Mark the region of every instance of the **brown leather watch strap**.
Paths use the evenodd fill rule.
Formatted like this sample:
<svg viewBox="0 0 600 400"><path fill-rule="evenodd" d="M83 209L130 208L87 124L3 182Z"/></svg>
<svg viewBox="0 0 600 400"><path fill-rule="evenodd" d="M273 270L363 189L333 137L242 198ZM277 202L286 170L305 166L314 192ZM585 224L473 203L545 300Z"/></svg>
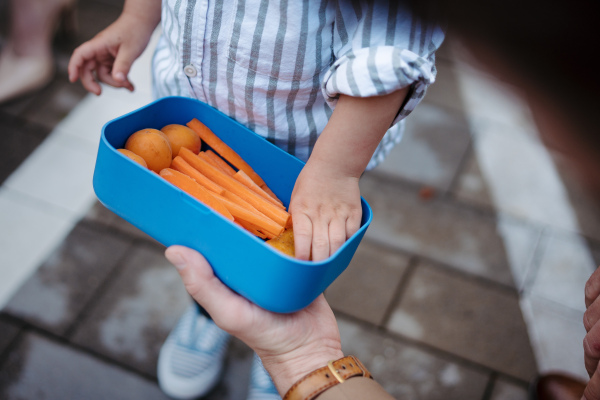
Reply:
<svg viewBox="0 0 600 400"><path fill-rule="evenodd" d="M311 400L315 398L324 391L354 376L363 376L371 378L371 374L357 358L353 356L348 356L328 363L328 365L312 372L307 375L294 384L288 391L283 398L283 400Z"/></svg>

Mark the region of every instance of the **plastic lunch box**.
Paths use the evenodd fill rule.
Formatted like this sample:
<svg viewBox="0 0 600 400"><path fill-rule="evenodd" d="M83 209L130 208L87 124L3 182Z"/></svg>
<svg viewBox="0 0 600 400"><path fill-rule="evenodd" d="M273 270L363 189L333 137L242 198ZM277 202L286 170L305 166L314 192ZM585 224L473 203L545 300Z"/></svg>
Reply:
<svg viewBox="0 0 600 400"><path fill-rule="evenodd" d="M192 248L202 253L212 266L218 278L234 291L267 310L283 313L297 311L307 306L335 280L349 264L372 218L372 212L365 200L361 199L363 213L361 227L333 256L320 262L301 261L285 255L216 213L157 175L116 151L122 147L130 134L144 128L160 128L169 124L185 124L194 118L200 120L250 164L287 207L296 179L304 164L300 161L222 113L195 99L179 97L166 97L111 121L103 127L94 173L93 184L97 197L109 209L166 246L177 244Z"/></svg>

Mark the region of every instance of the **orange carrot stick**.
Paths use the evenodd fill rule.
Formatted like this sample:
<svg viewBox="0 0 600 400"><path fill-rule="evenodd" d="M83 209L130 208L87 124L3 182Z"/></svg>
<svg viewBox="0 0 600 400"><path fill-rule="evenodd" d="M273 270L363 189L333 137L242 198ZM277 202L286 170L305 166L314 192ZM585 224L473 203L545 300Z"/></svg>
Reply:
<svg viewBox="0 0 600 400"><path fill-rule="evenodd" d="M207 206L226 217L228 219L233 221L233 216L219 199L215 198L211 193L191 178L188 176L180 172L169 168L166 168L160 171L160 176L166 180L197 199Z"/></svg>
<svg viewBox="0 0 600 400"><path fill-rule="evenodd" d="M208 193L223 204L235 219L248 222L254 225L262 232L268 235L272 235L279 236L285 228L271 219L262 215L253 212L215 193L209 192Z"/></svg>
<svg viewBox="0 0 600 400"><path fill-rule="evenodd" d="M278 201L280 201L276 194L265 184L265 185L260 186L261 188L262 189L274 199Z"/></svg>
<svg viewBox="0 0 600 400"><path fill-rule="evenodd" d="M226 190L220 195L227 199L253 212L258 213L262 215L264 215L249 203L244 200L240 197L233 193L229 191Z"/></svg>
<svg viewBox="0 0 600 400"><path fill-rule="evenodd" d="M264 198L279 207L285 209L284 205L280 201L273 198L268 194L261 188L243 171L239 169L233 176L236 180L248 187L248 188Z"/></svg>
<svg viewBox="0 0 600 400"><path fill-rule="evenodd" d="M262 239L271 239L271 235L266 234L260 231L257 227L250 223L242 220L237 220L238 224L251 233L258 237Z"/></svg>
<svg viewBox="0 0 600 400"><path fill-rule="evenodd" d="M205 151L206 156L211 159L217 164L218 164L220 168L224 170L228 175L233 176L236 172L234 168L233 168L218 155L211 150L210 149Z"/></svg>
<svg viewBox="0 0 600 400"><path fill-rule="evenodd" d="M180 156L178 156L173 159L171 164L171 168L176 170L192 178L198 183L207 189L211 191L221 195L226 190L220 186L212 181L202 174L188 163Z"/></svg>
<svg viewBox="0 0 600 400"><path fill-rule="evenodd" d="M212 132L211 130L198 120L194 118L186 125L196 132L200 137L207 144L228 162L240 170L243 170L255 182L261 187L266 184L258 174L253 170L251 166L244 161L239 155Z"/></svg>
<svg viewBox="0 0 600 400"><path fill-rule="evenodd" d="M286 226L290 216L290 214L261 197L236 180L217 169L204 160L185 148L181 149L179 155L192 166L214 182L222 186L225 190L230 191L239 196L253 206L262 213L283 227Z"/></svg>
<svg viewBox="0 0 600 400"><path fill-rule="evenodd" d="M207 156L206 152L200 152L197 156L201 158L217 169L226 174L229 175L229 173L225 170L213 159L208 156Z"/></svg>

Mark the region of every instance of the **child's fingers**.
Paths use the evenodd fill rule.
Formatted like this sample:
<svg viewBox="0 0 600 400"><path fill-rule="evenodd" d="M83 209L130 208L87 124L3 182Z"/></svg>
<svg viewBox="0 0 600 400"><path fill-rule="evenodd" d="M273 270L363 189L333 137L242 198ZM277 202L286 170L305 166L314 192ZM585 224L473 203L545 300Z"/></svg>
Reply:
<svg viewBox="0 0 600 400"><path fill-rule="evenodd" d="M124 87L131 91L133 90L133 86L128 80L124 81L119 81L115 80L111 73L109 66L100 66L97 70L98 79L102 82L117 88Z"/></svg>
<svg viewBox="0 0 600 400"><path fill-rule="evenodd" d="M338 218L332 220L329 224L329 245L330 249L329 252L329 256L336 252L346 241L346 219L336 219Z"/></svg>
<svg viewBox="0 0 600 400"><path fill-rule="evenodd" d="M88 62L80 69L81 73L80 79L85 89L94 94L99 95L101 94L101 88L95 79L93 72L96 67L96 62Z"/></svg>
<svg viewBox="0 0 600 400"><path fill-rule="evenodd" d="M363 210L359 209L357 211L350 214L346 221L346 239L348 239L353 235L359 230L361 226L362 215L362 211Z"/></svg>
<svg viewBox="0 0 600 400"><path fill-rule="evenodd" d="M309 260L310 256L312 240L312 235L313 227L310 218L305 214L293 214L292 220L293 220L294 239L295 247L295 257L302 260Z"/></svg>
<svg viewBox="0 0 600 400"><path fill-rule="evenodd" d="M313 222L312 254L313 261L320 261L325 259L329 257L330 252L329 231L329 223L325 220L321 220L319 221Z"/></svg>
<svg viewBox="0 0 600 400"><path fill-rule="evenodd" d="M112 75L115 80L122 83L124 82L128 82L127 77L131 67L136 58L139 56L138 52L133 50L132 46L121 45L115 59L112 70Z"/></svg>

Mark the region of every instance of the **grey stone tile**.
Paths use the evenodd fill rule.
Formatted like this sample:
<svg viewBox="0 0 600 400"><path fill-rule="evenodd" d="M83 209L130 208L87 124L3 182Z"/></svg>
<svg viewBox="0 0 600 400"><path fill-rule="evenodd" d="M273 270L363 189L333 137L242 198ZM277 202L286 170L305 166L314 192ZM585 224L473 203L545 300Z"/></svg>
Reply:
<svg viewBox="0 0 600 400"><path fill-rule="evenodd" d="M481 399L488 380L487 373L462 364L450 358L445 358L393 339L377 330L363 327L342 318L338 318L344 354L357 356L365 365L381 385L396 398L401 399L446 400L461 399Z"/></svg>
<svg viewBox="0 0 600 400"><path fill-rule="evenodd" d="M101 224L118 230L129 235L156 243L158 242L142 231L106 208L102 203L96 202L90 209L84 218L86 220Z"/></svg>
<svg viewBox="0 0 600 400"><path fill-rule="evenodd" d="M20 330L18 326L12 323L0 319L0 356L1 356L18 334Z"/></svg>
<svg viewBox="0 0 600 400"><path fill-rule="evenodd" d="M391 301L408 265L409 258L387 248L375 245L364 240L359 247L352 261L344 273L326 290L325 295L332 308L371 323L378 325L382 323Z"/></svg>
<svg viewBox="0 0 600 400"><path fill-rule="evenodd" d="M185 290L176 269L165 258L163 252L156 247L145 245L137 245L128 255L119 274L99 299L93 310L89 313L74 334L73 341L119 362L151 375L156 374L156 361L160 347L186 307L191 303L191 299Z"/></svg>
<svg viewBox="0 0 600 400"><path fill-rule="evenodd" d="M156 384L115 366L63 345L34 334L29 334L17 349L11 353L0 372L0 398L8 400L27 399L121 399L126 400L145 399L167 399Z"/></svg>
<svg viewBox="0 0 600 400"><path fill-rule="evenodd" d="M459 83L457 79L452 58L448 57L436 58L436 66L437 72L436 81L428 87L426 95L422 102L434 104L454 111L460 114L464 113L464 106L462 103L462 94ZM447 50L450 46L444 46Z"/></svg>
<svg viewBox="0 0 600 400"><path fill-rule="evenodd" d="M528 388L523 385L520 385L505 379L500 378L495 381L490 400L529 400Z"/></svg>
<svg viewBox="0 0 600 400"><path fill-rule="evenodd" d="M540 232L528 226L509 219L502 220L503 232L498 232L497 219L461 204L440 198L425 201L412 189L378 178L371 174L365 174L360 182L361 192L373 209L373 221L366 234L368 238L398 249L430 258L466 272L481 276L508 285L514 285L510 267L523 271L529 263ZM505 245L505 236L514 236L521 239L508 253Z"/></svg>
<svg viewBox="0 0 600 400"><path fill-rule="evenodd" d="M65 118L68 114L82 99L87 93L83 87L79 84L75 85L68 82L66 76L61 76L55 80L54 86L54 90L44 102L44 106L35 107L31 107L21 115L29 121L43 126L49 129L53 129L61 120Z"/></svg>
<svg viewBox="0 0 600 400"><path fill-rule="evenodd" d="M582 236L569 232L554 230L548 230L544 236L546 241L541 257L539 258L535 276L531 278L531 292L535 295L581 312L585 312L584 293L585 285L589 277L596 268L598 260L596 259L594 250Z"/></svg>
<svg viewBox="0 0 600 400"><path fill-rule="evenodd" d="M525 381L529 380L536 372L536 365L527 330L520 308L517 294L482 283L480 280L470 279L460 274L453 274L441 269L426 264L418 266L411 278L397 308L392 312L388 325L389 329L405 336L480 364L489 368Z"/></svg>
<svg viewBox="0 0 600 400"><path fill-rule="evenodd" d="M453 192L459 199L468 201L479 206L485 206L494 209L494 202L491 196L490 189L484 178L478 161L473 151L470 151L466 157L464 166L456 182Z"/></svg>
<svg viewBox="0 0 600 400"><path fill-rule="evenodd" d="M0 124L2 127L2 133L0 136L0 184L2 184L6 179L35 149L44 139L48 135L49 131L42 127L30 127L24 126L22 121L5 115L0 114Z"/></svg>
<svg viewBox="0 0 600 400"><path fill-rule="evenodd" d="M96 291L114 269L130 246L130 241L95 230L80 224L76 226L61 245L23 285L8 303L5 310L10 314L62 336L77 320L87 303L96 296Z"/></svg>
<svg viewBox="0 0 600 400"><path fill-rule="evenodd" d="M552 371L565 371L580 378L585 380L589 378L584 366L583 340L586 334L583 324L583 311L569 309L554 302L530 295L524 295L521 300L521 306L529 327L540 373L544 373Z"/></svg>
<svg viewBox="0 0 600 400"><path fill-rule="evenodd" d="M374 170L375 173L408 180L437 188L442 191L447 191L459 169L463 157L469 146L470 140L469 128L464 118L459 114L455 112L431 103L423 102L407 119L405 135L402 140L391 152L383 163Z"/></svg>

